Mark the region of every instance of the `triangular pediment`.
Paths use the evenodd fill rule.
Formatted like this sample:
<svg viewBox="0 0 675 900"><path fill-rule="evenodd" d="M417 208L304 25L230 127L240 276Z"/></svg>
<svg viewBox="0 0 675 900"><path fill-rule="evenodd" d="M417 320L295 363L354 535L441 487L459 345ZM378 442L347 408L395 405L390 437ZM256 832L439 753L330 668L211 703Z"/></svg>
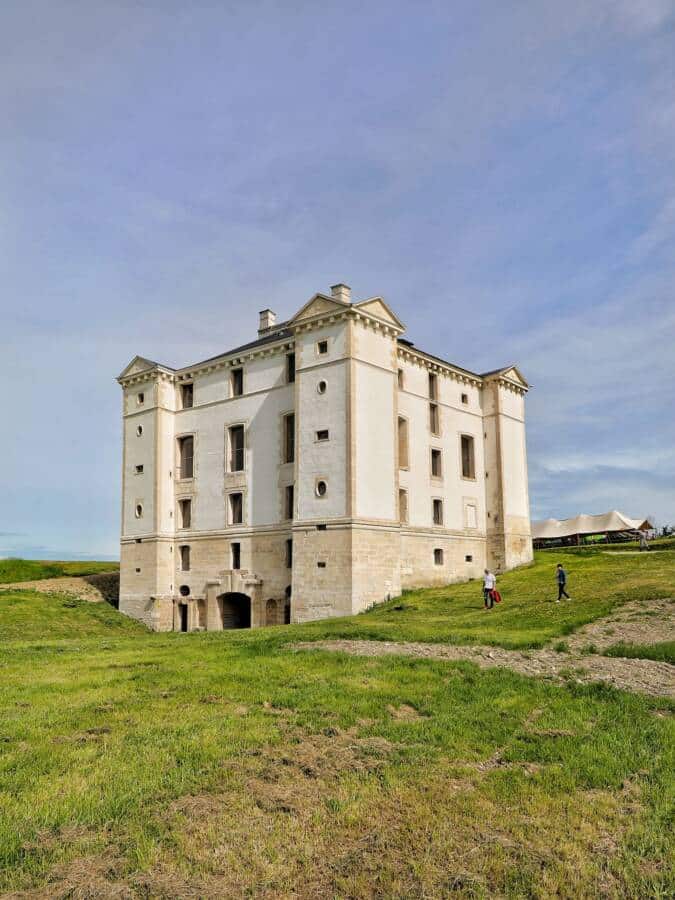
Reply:
<svg viewBox="0 0 675 900"><path fill-rule="evenodd" d="M514 365L502 370L501 375L506 378L519 384L526 388L530 386L516 365Z"/></svg>
<svg viewBox="0 0 675 900"><path fill-rule="evenodd" d="M120 374L118 378L124 378L151 369L158 365L155 362L137 355Z"/></svg>
<svg viewBox="0 0 675 900"><path fill-rule="evenodd" d="M297 312L290 321L290 324L294 324L302 320L312 318L316 316L340 312L351 305L345 302L320 294L316 294Z"/></svg>
<svg viewBox="0 0 675 900"><path fill-rule="evenodd" d="M361 311L366 312L381 320L393 325L402 330L406 330L403 324L387 305L381 297L373 297L353 305Z"/></svg>

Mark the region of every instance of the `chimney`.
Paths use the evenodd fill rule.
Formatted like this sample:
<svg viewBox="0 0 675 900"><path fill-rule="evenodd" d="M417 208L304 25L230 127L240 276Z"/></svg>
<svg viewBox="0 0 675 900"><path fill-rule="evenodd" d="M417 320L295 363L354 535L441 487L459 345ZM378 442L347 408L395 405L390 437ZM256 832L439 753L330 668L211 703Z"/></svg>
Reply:
<svg viewBox="0 0 675 900"><path fill-rule="evenodd" d="M340 283L330 287L332 297L339 301L347 303L351 303L351 288L345 284Z"/></svg>
<svg viewBox="0 0 675 900"><path fill-rule="evenodd" d="M276 322L276 314L270 309L266 309L259 312L259 324L258 333L259 337L271 330L274 326Z"/></svg>

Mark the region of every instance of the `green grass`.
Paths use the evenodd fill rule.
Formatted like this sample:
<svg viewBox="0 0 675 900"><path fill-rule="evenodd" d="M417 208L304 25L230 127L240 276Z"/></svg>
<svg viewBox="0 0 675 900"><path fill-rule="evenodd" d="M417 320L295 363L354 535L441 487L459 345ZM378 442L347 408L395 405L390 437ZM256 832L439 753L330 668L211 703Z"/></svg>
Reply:
<svg viewBox="0 0 675 900"><path fill-rule="evenodd" d="M476 581L434 589L408 592L402 597L380 606L365 615L304 626L305 639L325 637L399 641L403 640L496 645L515 649L540 647L557 637L564 637L586 624L608 614L615 607L629 600L653 600L673 595L672 573L675 569L675 551L651 555L627 556L610 555L590 549L576 553L557 553L554 558L546 551L536 553L534 564L503 575L498 580L498 587L505 601L487 613L483 612L482 581ZM558 604L550 602L556 599L555 565L562 562L568 574L568 590L574 601Z"/></svg>
<svg viewBox="0 0 675 900"><path fill-rule="evenodd" d="M603 651L603 655L612 657L648 659L665 662L675 665L675 641L667 641L649 645L618 643L611 646Z"/></svg>
<svg viewBox="0 0 675 900"><path fill-rule="evenodd" d="M361 629L365 636L443 637L526 646L598 616L623 599L665 595L660 557L630 557L632 568L605 555L568 564L576 608L545 603L554 588L549 560L499 579L506 600L494 615L482 612L479 584L415 593L353 620L233 633L153 634L104 605L26 591L0 591L0 891L41 889L49 896L111 895L119 887L137 896L524 897L671 896L675 885L672 868L673 705L601 686L557 685L502 670L480 670L471 664L397 658L358 658L324 652L295 653L285 643ZM590 584L603 584L603 596L596 601Z"/></svg>
<svg viewBox="0 0 675 900"><path fill-rule="evenodd" d="M0 559L0 584L4 584L65 576L83 576L105 572L113 572L119 570L119 563L115 562L43 561L11 558L7 559Z"/></svg>

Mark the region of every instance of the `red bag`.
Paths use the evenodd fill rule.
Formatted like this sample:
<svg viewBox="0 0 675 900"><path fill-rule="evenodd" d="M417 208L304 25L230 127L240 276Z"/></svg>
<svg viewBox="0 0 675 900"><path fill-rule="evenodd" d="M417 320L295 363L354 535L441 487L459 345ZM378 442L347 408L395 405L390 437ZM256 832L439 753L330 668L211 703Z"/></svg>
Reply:
<svg viewBox="0 0 675 900"><path fill-rule="evenodd" d="M501 594L495 589L493 589L490 593L491 599L492 599L494 603L500 603L502 600Z"/></svg>

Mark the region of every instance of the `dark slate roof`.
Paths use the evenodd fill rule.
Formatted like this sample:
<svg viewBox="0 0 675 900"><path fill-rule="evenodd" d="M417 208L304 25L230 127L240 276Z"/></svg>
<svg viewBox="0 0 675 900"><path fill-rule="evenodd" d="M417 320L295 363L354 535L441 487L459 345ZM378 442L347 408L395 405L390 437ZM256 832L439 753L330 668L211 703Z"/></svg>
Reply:
<svg viewBox="0 0 675 900"><path fill-rule="evenodd" d="M292 336L292 332L287 328L281 327L270 334L259 338L253 341L221 353L215 356L181 368L179 371L195 368L209 363L227 356L235 355L255 348L286 339Z"/></svg>

